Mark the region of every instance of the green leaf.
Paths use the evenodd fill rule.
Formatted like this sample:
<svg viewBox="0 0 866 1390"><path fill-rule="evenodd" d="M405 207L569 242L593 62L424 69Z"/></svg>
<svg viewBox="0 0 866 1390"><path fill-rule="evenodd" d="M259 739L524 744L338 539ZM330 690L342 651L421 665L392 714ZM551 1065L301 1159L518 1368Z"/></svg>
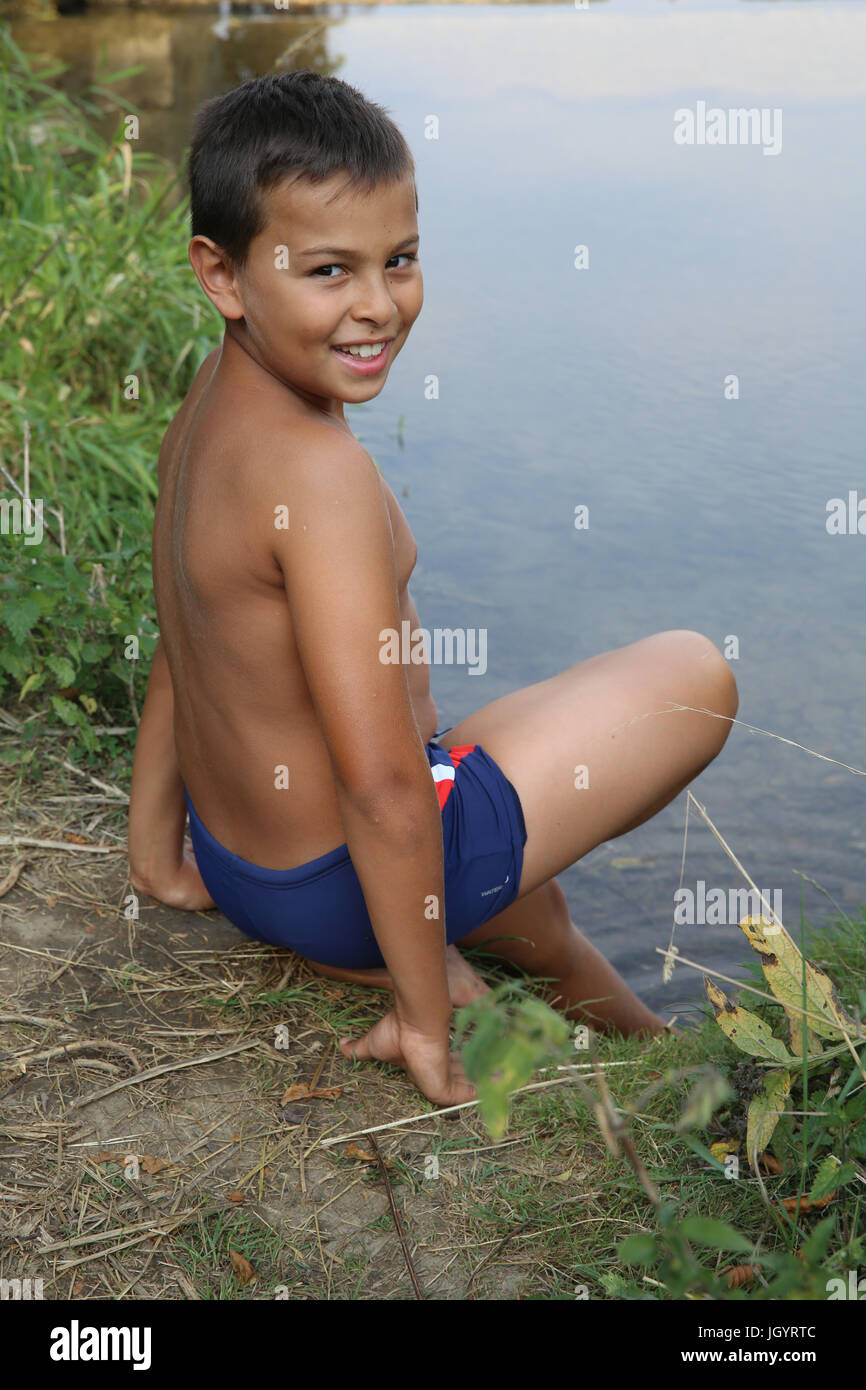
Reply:
<svg viewBox="0 0 866 1390"><path fill-rule="evenodd" d="M111 655L112 651L112 645L108 642L86 641L81 648L81 655L83 660L88 663L95 663L102 660Z"/></svg>
<svg viewBox="0 0 866 1390"><path fill-rule="evenodd" d="M500 1035L501 1026L499 1018L493 1009L486 1006L483 1013L479 1007L474 1007L473 1012L476 1026L472 1036L462 1050L462 1061L467 1075L471 1079L480 1074L487 1053L494 1044ZM482 1005L480 999L473 1004ZM484 996L485 1004L488 997Z"/></svg>
<svg viewBox="0 0 866 1390"><path fill-rule="evenodd" d="M26 663L23 657L9 650L5 650L0 645L0 666L18 680L24 680L26 677Z"/></svg>
<svg viewBox="0 0 866 1390"><path fill-rule="evenodd" d="M841 1163L832 1155L827 1155L820 1165L807 1200L811 1202L819 1201L853 1180L857 1175L857 1170L854 1164L849 1162Z"/></svg>
<svg viewBox="0 0 866 1390"><path fill-rule="evenodd" d="M761 1088L751 1100L748 1108L746 1146L750 1163L754 1166L757 1157L767 1146L779 1120L791 1088L791 1074L787 1071L770 1071L762 1081Z"/></svg>
<svg viewBox="0 0 866 1390"><path fill-rule="evenodd" d="M745 1253L750 1253L753 1248L752 1242L728 1224L706 1216L692 1215L687 1217L680 1223L680 1232L685 1238L698 1244L708 1246L715 1249Z"/></svg>
<svg viewBox="0 0 866 1390"><path fill-rule="evenodd" d="M652 1234L636 1233L619 1242L616 1248L618 1258L626 1264L650 1265L658 1256L658 1241Z"/></svg>
<svg viewBox="0 0 866 1390"><path fill-rule="evenodd" d="M0 615L16 642L22 642L41 617L41 608L34 598L28 596L20 599L8 599L3 602Z"/></svg>
<svg viewBox="0 0 866 1390"><path fill-rule="evenodd" d="M48 563L38 562L27 572L27 580L32 583L37 583L49 588L60 587L65 587L66 581L56 568Z"/></svg>
<svg viewBox="0 0 866 1390"><path fill-rule="evenodd" d="M521 1025L527 1025L534 1039L553 1048L565 1045L571 1035L569 1025L561 1013L555 1011L541 999L532 996L521 999L518 1010L518 1019Z"/></svg>
<svg viewBox="0 0 866 1390"><path fill-rule="evenodd" d="M845 1120L849 1122L855 1122L863 1119L866 1114L866 1085L864 1085L854 1096L845 1103L843 1113Z"/></svg>
<svg viewBox="0 0 866 1390"><path fill-rule="evenodd" d="M51 704L55 712L64 723L70 726L78 726L85 722L85 717L82 711L72 702L58 695L51 695Z"/></svg>
<svg viewBox="0 0 866 1390"><path fill-rule="evenodd" d="M836 1190L839 1184L838 1178L842 1165L832 1154L828 1154L820 1164L811 1189L808 1194L807 1199L810 1203L820 1200Z"/></svg>
<svg viewBox="0 0 866 1390"><path fill-rule="evenodd" d="M861 1126L848 1136L848 1143L850 1148L856 1156L866 1160L866 1128Z"/></svg>
<svg viewBox="0 0 866 1390"><path fill-rule="evenodd" d="M825 1218L815 1227L802 1247L802 1253L807 1264L819 1264L825 1259L830 1242L834 1235L836 1226L836 1216L830 1216Z"/></svg>
<svg viewBox="0 0 866 1390"><path fill-rule="evenodd" d="M74 666L67 658L51 654L46 654L44 659L62 688L72 686L76 674Z"/></svg>

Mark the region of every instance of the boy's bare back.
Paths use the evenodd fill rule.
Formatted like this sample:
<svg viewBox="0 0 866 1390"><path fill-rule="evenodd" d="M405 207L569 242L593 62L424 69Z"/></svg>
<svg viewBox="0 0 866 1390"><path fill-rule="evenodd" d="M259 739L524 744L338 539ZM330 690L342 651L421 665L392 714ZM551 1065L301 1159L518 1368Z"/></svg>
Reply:
<svg viewBox="0 0 866 1390"><path fill-rule="evenodd" d="M153 576L160 633L173 677L177 760L183 781L204 824L230 851L265 868L290 869L324 854L346 840L333 779L341 770L341 724L346 758L356 765L359 757L358 723L375 715L378 672L364 661L366 690L358 690L354 643L377 641L383 610L371 602L368 625L356 610L356 634L341 632L331 612L353 583L351 547L361 565L381 558L388 522L393 539L393 570L390 581L399 620L419 621L407 587L418 551L403 513L372 460L345 425L307 409L228 335L221 349L209 354L164 438L159 459L159 494L153 532ZM404 667L414 716L424 743L436 732L436 717L426 664ZM330 690L324 706L334 710L330 757L304 665ZM280 783L279 768L287 769L288 791Z"/></svg>
<svg viewBox="0 0 866 1390"><path fill-rule="evenodd" d="M586 999L623 1031L656 1033L664 1027L575 928L555 876L592 848L652 816L716 755L737 706L726 661L700 633L668 632L586 662L470 713L437 748L428 666L393 662L386 634L419 624L408 590L417 549L397 501L346 424L343 407L378 396L423 304L414 165L407 142L384 110L338 79L300 70L252 80L201 108L190 155L191 266L226 328L222 348L207 358L163 441L152 547L159 632L136 742L129 816L130 879L135 889L189 910L216 907L248 936L296 952L325 973L392 986L395 1005L361 1040L340 1042L343 1055L397 1063L437 1105L459 1105L476 1097L448 1040L452 1005L476 998L484 982L448 970L449 942L484 947L556 982L558 1006L583 1019ZM593 749L593 787L575 802L572 769L583 748ZM673 696L686 711L655 723L646 717Z"/></svg>

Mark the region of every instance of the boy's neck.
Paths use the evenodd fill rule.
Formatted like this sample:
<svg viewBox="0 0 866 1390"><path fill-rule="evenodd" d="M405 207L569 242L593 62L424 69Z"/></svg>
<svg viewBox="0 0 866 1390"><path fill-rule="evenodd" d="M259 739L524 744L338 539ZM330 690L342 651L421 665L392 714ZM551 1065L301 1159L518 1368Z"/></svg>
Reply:
<svg viewBox="0 0 866 1390"><path fill-rule="evenodd" d="M237 346L260 369L273 378L286 391L299 400L306 408L326 417L332 423L336 424L348 432L349 428L343 413L343 402L337 399L331 402L333 409L327 410L320 403L321 398L314 398L277 375L259 359L249 339L244 320L226 320L223 345L223 353L229 343ZM230 356L234 349L229 348Z"/></svg>

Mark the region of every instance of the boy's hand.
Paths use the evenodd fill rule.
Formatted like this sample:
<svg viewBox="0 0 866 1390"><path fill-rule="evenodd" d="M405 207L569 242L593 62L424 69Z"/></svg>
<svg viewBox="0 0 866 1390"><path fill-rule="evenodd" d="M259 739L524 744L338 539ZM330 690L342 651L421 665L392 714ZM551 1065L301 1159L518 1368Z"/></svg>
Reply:
<svg viewBox="0 0 866 1390"><path fill-rule="evenodd" d="M442 1036L422 1032L400 1022L393 1008L362 1037L356 1040L340 1039L340 1047L347 1060L363 1060L376 1059L400 1066L405 1070L421 1093L438 1106L450 1106L477 1099L477 1089L467 1080L458 1053L450 1053L447 1027Z"/></svg>

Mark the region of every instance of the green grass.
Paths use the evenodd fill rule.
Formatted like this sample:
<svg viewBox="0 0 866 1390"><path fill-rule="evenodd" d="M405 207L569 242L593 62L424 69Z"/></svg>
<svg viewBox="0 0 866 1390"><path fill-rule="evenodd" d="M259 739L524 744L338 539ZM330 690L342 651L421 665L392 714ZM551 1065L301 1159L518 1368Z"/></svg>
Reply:
<svg viewBox="0 0 866 1390"><path fill-rule="evenodd" d="M157 461L161 438L204 357L220 341L222 321L205 299L186 260L186 199L177 199L177 174L126 139L120 117L114 138L105 141L93 128L93 116L119 106L108 85L120 75L106 76L75 101L51 84L63 69L23 53L0 25L0 60L5 74L0 96L0 317L0 456L9 477L0 478L0 491L11 501L25 486L25 446L29 451L29 496L43 501L44 538L29 545L21 534L4 537L5 566L0 583L0 698L29 720L23 736L4 757L40 774L37 727L69 728L73 761L116 762L120 776L128 747L97 739L93 728L124 721L141 705L156 632L149 559Z"/></svg>
<svg viewBox="0 0 866 1390"><path fill-rule="evenodd" d="M576 1286L585 1285L591 1298L677 1298L687 1296L733 1299L826 1297L826 1279L866 1265L865 1191L866 1124L858 1121L832 1129L833 1119L783 1117L767 1149L785 1162L783 1175L763 1175L767 1200L742 1151L739 1177L731 1180L707 1152L713 1141L737 1137L748 1101L735 1085L748 1058L723 1037L708 1006L699 1031L647 1045L639 1040L606 1037L598 1043L601 1061L631 1063L605 1072L615 1106L625 1119L637 1152L662 1200L661 1214L655 1211L625 1155L613 1156L585 1096L569 1085L514 1097L506 1137L523 1136L525 1143L487 1159L465 1186L464 1211L482 1254L494 1239L504 1241L502 1257L532 1255L521 1298L574 1298ZM856 915L823 927L806 926L805 939L809 959L833 977L844 1005L858 1017L866 971L866 911ZM824 1208L787 1216L776 1199L808 1192L826 1152L849 1158L856 1173ZM851 1078L849 1096L866 1095L866 1084L847 1050L832 1062L810 1065L809 1109L818 1111L834 1105L827 1095L829 1081L839 1090ZM680 1125L691 1088L714 1075L727 1083L698 1127ZM718 1232L702 1228L696 1217L722 1222L746 1238L749 1254L701 1242L721 1238ZM758 1265L761 1275L742 1290L729 1291L723 1271L740 1262ZM642 1236L653 1257L643 1262L624 1259L623 1237ZM780 1009L743 992L739 1001L779 1027ZM583 1176L584 1191L577 1197L554 1181L570 1169ZM808 1108L792 1093L791 1108ZM768 988L759 971L755 986ZM803 1131L808 1134L805 1171ZM861 1064L866 1062L866 1048L859 1046Z"/></svg>
<svg viewBox="0 0 866 1390"><path fill-rule="evenodd" d="M288 1255L280 1235L254 1214L240 1211L217 1213L181 1230L172 1240L172 1252L203 1300L230 1301L259 1300L283 1286L295 1297L307 1280L307 1268L304 1262ZM231 1255L232 1250L244 1257L252 1267L255 1279L245 1286L232 1266Z"/></svg>

